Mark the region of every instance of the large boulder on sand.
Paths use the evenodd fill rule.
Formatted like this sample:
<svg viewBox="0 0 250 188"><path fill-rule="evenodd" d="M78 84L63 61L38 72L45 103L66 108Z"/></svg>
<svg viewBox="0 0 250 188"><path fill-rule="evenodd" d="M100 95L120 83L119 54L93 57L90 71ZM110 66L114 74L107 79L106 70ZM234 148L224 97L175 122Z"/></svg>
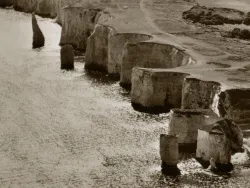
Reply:
<svg viewBox="0 0 250 188"><path fill-rule="evenodd" d="M12 6L14 4L14 0L0 0L0 7Z"/></svg>
<svg viewBox="0 0 250 188"><path fill-rule="evenodd" d="M33 37L33 48L38 48L44 46L45 42L45 39L43 34L40 28L39 27L35 16L33 12L32 17L32 21Z"/></svg>

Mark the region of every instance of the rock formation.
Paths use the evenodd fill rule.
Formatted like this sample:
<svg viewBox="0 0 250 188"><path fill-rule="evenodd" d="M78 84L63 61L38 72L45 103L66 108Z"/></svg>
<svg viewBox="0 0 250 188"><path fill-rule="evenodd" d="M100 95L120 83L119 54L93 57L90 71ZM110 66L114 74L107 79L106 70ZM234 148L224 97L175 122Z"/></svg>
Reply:
<svg viewBox="0 0 250 188"><path fill-rule="evenodd" d="M92 33L96 24L96 20L95 20L97 15L101 10L101 9L95 6L86 8L84 7L80 4L76 4L74 5L68 6L63 9L63 12L64 18L62 21L62 31L61 36L60 45L69 44L71 44L74 48L85 51L86 49L88 36L89 37Z"/></svg>
<svg viewBox="0 0 250 188"><path fill-rule="evenodd" d="M1 0L0 3L0 7L4 7L11 6L14 4L14 0Z"/></svg>
<svg viewBox="0 0 250 188"><path fill-rule="evenodd" d="M110 35L112 35L115 31L110 27L101 25L97 25L92 35L88 38L87 45L88 47L86 53L86 61L85 68L90 69L97 69L106 72L108 71L107 64L108 66L108 51L109 45L108 40Z"/></svg>
<svg viewBox="0 0 250 188"><path fill-rule="evenodd" d="M61 69L72 70L74 69L74 54L73 47L70 45L65 45L61 47L61 52L60 50L61 56Z"/></svg>
<svg viewBox="0 0 250 188"><path fill-rule="evenodd" d="M138 67L153 68L173 68L186 65L193 62L192 58L186 53L182 50L177 48L174 46L165 44L161 44L153 42L138 42L140 43L132 44L126 44L124 49L122 62L121 69L121 75L120 84L123 85L131 85L131 79L132 71L133 67L140 66Z"/></svg>
<svg viewBox="0 0 250 188"><path fill-rule="evenodd" d="M225 120L221 120L211 125L206 125L198 130L197 146L196 155L197 159L206 169L209 165L209 162L212 157L215 161L216 166L219 171L231 171L232 169L231 158L231 154L235 152L242 152L243 140L242 133L239 127L230 121L226 119Z"/></svg>
<svg viewBox="0 0 250 188"><path fill-rule="evenodd" d="M220 119L212 110L194 109L172 109L170 113L170 117L169 130L168 134L173 135L177 135L178 138L179 148L180 151L191 152L195 152L196 150L196 146L198 133L198 129L204 126L205 125L209 125L213 123L214 123Z"/></svg>
<svg viewBox="0 0 250 188"><path fill-rule="evenodd" d="M33 48L38 48L44 46L45 42L45 39L43 34L40 28L39 27L35 16L33 12L32 17L32 21L33 37Z"/></svg>
<svg viewBox="0 0 250 188"><path fill-rule="evenodd" d="M194 78L186 78L183 85L182 94L183 92L182 99L182 108L187 109L211 109L214 99L220 92L220 84L216 82L208 81L204 81Z"/></svg>
<svg viewBox="0 0 250 188"><path fill-rule="evenodd" d="M160 135L160 154L162 162L162 172L167 175L179 175L180 173L180 171L177 166L179 158L178 144L178 140L176 136L172 135L167 135L164 134Z"/></svg>
<svg viewBox="0 0 250 188"><path fill-rule="evenodd" d="M185 76L187 76L187 74L169 71L161 69L136 68L135 68L134 67L132 75L132 79L131 100L134 108L142 111L161 112L168 112L172 108L181 108L181 103L182 94L181 92Z"/></svg>

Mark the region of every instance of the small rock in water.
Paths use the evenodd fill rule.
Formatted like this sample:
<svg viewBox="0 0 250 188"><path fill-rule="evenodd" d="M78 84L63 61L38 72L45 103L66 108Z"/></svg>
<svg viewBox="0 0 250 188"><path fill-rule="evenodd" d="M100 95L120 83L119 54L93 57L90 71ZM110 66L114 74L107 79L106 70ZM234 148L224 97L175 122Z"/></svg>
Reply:
<svg viewBox="0 0 250 188"><path fill-rule="evenodd" d="M33 37L33 48L39 48L43 46L44 46L45 42L45 39L43 34L41 30L38 25L37 20L34 13L32 13L32 21Z"/></svg>
<svg viewBox="0 0 250 188"><path fill-rule="evenodd" d="M70 45L64 45L63 47L62 45L61 52L61 69L71 70L74 69L74 54L73 47Z"/></svg>

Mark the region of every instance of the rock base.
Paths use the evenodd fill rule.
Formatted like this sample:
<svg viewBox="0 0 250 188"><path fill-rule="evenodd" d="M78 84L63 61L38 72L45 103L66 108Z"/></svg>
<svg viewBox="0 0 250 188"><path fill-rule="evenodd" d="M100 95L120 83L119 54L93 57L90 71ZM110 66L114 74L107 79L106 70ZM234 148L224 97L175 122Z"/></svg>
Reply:
<svg viewBox="0 0 250 188"><path fill-rule="evenodd" d="M167 176L176 176L181 175L181 171L180 170L177 166L178 165L167 165L166 163L162 162L161 169L162 167L162 174L166 175Z"/></svg>

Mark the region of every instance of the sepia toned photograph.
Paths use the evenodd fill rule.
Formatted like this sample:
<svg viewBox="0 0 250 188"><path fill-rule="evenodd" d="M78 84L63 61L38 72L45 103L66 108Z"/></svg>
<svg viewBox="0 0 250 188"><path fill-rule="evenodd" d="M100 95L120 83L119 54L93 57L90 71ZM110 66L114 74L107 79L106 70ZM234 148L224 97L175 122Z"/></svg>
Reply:
<svg viewBox="0 0 250 188"><path fill-rule="evenodd" d="M250 0L0 0L0 188L250 188Z"/></svg>

